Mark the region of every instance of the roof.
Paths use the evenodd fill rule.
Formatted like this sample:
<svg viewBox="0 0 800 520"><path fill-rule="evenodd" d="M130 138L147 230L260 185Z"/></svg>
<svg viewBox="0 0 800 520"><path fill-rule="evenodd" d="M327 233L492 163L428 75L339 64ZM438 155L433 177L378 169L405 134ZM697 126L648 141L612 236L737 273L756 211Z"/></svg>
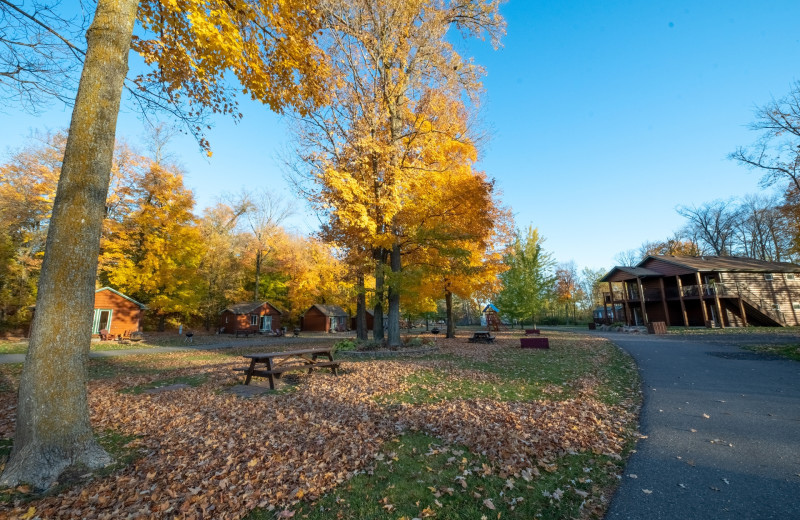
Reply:
<svg viewBox="0 0 800 520"><path fill-rule="evenodd" d="M490 312L490 311L494 312L499 313L499 310L494 304L490 303L483 309L482 313Z"/></svg>
<svg viewBox="0 0 800 520"><path fill-rule="evenodd" d="M743 257L731 256L709 256L687 257L668 255L653 255L644 259L640 265L650 259L655 259L681 266L698 271L739 272L800 272L800 266L784 262L772 262Z"/></svg>
<svg viewBox="0 0 800 520"><path fill-rule="evenodd" d="M347 312L342 309L341 307L334 305L314 304L309 310L315 308L320 311L323 315L331 317L342 316L349 316Z"/></svg>
<svg viewBox="0 0 800 520"><path fill-rule="evenodd" d="M274 309L282 315L282 312L265 300L260 302L245 302L234 304L220 312L224 312L228 311L234 314L240 315L252 313L252 312L265 305L268 305Z"/></svg>
<svg viewBox="0 0 800 520"><path fill-rule="evenodd" d="M598 281L602 282L626 280L633 278L643 278L655 276L663 276L663 274L653 270L638 267L616 266Z"/></svg>
<svg viewBox="0 0 800 520"><path fill-rule="evenodd" d="M95 293L103 291L109 291L137 305L142 309L147 309L146 305L137 301L122 293L110 287L107 286L96 290Z"/></svg>
<svg viewBox="0 0 800 520"><path fill-rule="evenodd" d="M666 275L653 269L639 267L651 260L655 260L672 264L683 268L690 272L745 272L768 273L800 273L800 266L784 262L772 262L743 257L729 256L701 256L697 257L666 255L651 255L642 260L636 267L616 266L599 281L604 282L629 280L635 278L644 278L653 276L660 277Z"/></svg>

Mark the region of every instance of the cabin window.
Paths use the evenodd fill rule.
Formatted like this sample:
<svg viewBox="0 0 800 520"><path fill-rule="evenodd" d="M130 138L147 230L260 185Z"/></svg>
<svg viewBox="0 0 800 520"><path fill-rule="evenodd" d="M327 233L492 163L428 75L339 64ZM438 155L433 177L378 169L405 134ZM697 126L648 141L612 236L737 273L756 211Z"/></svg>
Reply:
<svg viewBox="0 0 800 520"><path fill-rule="evenodd" d="M793 303L792 306L793 310L800 310L800 303Z"/></svg>
<svg viewBox="0 0 800 520"><path fill-rule="evenodd" d="M771 273L765 273L764 275L764 279L767 281L772 281L773 279L773 274Z"/></svg>
<svg viewBox="0 0 800 520"><path fill-rule="evenodd" d="M781 305L779 304L773 304L772 307L773 310L777 312L780 312L781 310Z"/></svg>
<svg viewBox="0 0 800 520"><path fill-rule="evenodd" d="M786 280L794 280L795 278L795 274L793 273L786 273L785 278L786 276Z"/></svg>
<svg viewBox="0 0 800 520"><path fill-rule="evenodd" d="M250 315L250 325L253 326L257 326L258 324L258 316L256 315Z"/></svg>
<svg viewBox="0 0 800 520"><path fill-rule="evenodd" d="M228 316L225 316L225 322L227 325L228 321Z"/></svg>

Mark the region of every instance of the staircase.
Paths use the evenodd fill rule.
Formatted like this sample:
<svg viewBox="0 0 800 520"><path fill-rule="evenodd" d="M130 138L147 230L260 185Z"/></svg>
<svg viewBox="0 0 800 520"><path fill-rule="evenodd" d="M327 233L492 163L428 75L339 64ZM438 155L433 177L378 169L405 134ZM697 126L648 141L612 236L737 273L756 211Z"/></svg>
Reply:
<svg viewBox="0 0 800 520"><path fill-rule="evenodd" d="M766 326L786 326L786 322L785 318L781 312L762 302L762 299L757 296L745 286L739 284L737 289L745 308L746 313L748 317L748 322L752 320L760 323Z"/></svg>

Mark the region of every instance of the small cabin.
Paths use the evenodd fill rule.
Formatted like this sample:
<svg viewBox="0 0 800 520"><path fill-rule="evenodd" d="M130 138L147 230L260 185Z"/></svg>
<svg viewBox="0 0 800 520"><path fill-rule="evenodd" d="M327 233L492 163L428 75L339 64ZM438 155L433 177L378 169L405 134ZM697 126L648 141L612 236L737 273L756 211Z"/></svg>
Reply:
<svg viewBox="0 0 800 520"><path fill-rule="evenodd" d="M374 330L374 315L372 311L367 310L365 313L366 330ZM350 330L357 330L357 317L353 316L350 320Z"/></svg>
<svg viewBox="0 0 800 520"><path fill-rule="evenodd" d="M335 331L339 332L348 330L349 315L341 307L333 305L315 304L308 309L301 318L300 322L302 331L316 331L320 332Z"/></svg>
<svg viewBox="0 0 800 520"><path fill-rule="evenodd" d="M219 326L219 332L233 334L238 330L247 330L252 332L269 333L280 330L282 326L281 321L282 313L275 307L268 302L245 302L235 304L225 309L220 313Z"/></svg>
<svg viewBox="0 0 800 520"><path fill-rule="evenodd" d="M141 331L141 323L144 311L147 307L143 304L110 287L103 287L95 291L94 314L92 328L92 334L97 335L104 329L113 337L122 336L126 332L130 333Z"/></svg>

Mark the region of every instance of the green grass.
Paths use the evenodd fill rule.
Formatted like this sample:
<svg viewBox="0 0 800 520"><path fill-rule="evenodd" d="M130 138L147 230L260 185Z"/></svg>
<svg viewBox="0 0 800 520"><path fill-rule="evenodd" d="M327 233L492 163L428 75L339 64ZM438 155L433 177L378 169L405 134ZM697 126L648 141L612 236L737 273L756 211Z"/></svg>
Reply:
<svg viewBox="0 0 800 520"><path fill-rule="evenodd" d="M295 518L318 520L333 518L347 520L436 518L445 520L514 519L557 519L600 516L605 506L598 501L599 495L609 497L635 441L629 440L621 459L589 453L570 453L553 460L539 461L532 474L501 475L488 459L461 446L445 446L442 441L426 434L409 432L388 443L374 465L321 497L306 497L291 510ZM607 403L638 402L638 373L629 356L606 341L586 341L568 333L551 340L551 350L535 351L510 348L497 350L487 362L479 362L455 355L427 357L414 362L435 365L409 377L410 391L380 399L380 404L389 407L396 403L432 403L456 399L487 398L504 401L553 400L575 395L573 384L579 377L596 376L596 395ZM247 520L272 520L278 512L261 509L250 512ZM457 369L477 371L477 377L461 372Z"/></svg>
<svg viewBox="0 0 800 520"><path fill-rule="evenodd" d="M498 351L489 362L478 362L453 356L434 356L439 359L450 361L459 368L490 374L495 377L479 380L465 378L444 369L429 369L410 376L407 381L412 387L410 391L402 394L392 394L381 399L384 404L408 403L413 404L431 403L444 400L486 398L502 401L530 401L546 397L550 399L567 399L575 396L573 382L582 376L595 372L605 383L598 388L599 398L609 404L615 404L626 397L638 380L628 356L607 343L598 343L598 349L606 349L607 360L598 367L593 361L598 352L585 348L573 348L572 340L553 340L553 348L546 350L533 350L514 348Z"/></svg>
<svg viewBox="0 0 800 520"><path fill-rule="evenodd" d="M753 345L743 346L744 349L756 352L780 356L791 360L800 361L800 344L791 344L789 345Z"/></svg>
<svg viewBox="0 0 800 520"><path fill-rule="evenodd" d="M146 391L176 384L185 384L194 387L204 384L208 379L206 375L192 375L190 376L181 376L153 381L143 385L139 385L121 390L122 393L140 394Z"/></svg>
<svg viewBox="0 0 800 520"><path fill-rule="evenodd" d="M568 455L534 470L540 474L511 475L499 474L491 470L486 458L473 453L461 446L444 446L435 438L419 433L408 433L387 444L374 467L350 480L313 503L302 502L294 508L294 518L325 520L330 518L360 520L435 518L439 520L477 520L483 517L494 518L559 520L578 517L585 494L612 486L617 479L608 470L609 465L621 470L622 462L591 454ZM275 518L275 512L255 509L246 520L266 520Z"/></svg>
<svg viewBox="0 0 800 520"><path fill-rule="evenodd" d="M92 342L90 349L92 351L109 351L135 349L151 348L154 346L144 343L131 343L125 344L106 342ZM28 345L28 341L23 342L0 342L0 355L5 354L23 354L27 353Z"/></svg>
<svg viewBox="0 0 800 520"><path fill-rule="evenodd" d="M701 327L671 327L666 328L669 334L684 335L717 335L740 334L763 334L786 335L795 335L800 334L800 327L757 327L753 326L743 327L709 328Z"/></svg>

